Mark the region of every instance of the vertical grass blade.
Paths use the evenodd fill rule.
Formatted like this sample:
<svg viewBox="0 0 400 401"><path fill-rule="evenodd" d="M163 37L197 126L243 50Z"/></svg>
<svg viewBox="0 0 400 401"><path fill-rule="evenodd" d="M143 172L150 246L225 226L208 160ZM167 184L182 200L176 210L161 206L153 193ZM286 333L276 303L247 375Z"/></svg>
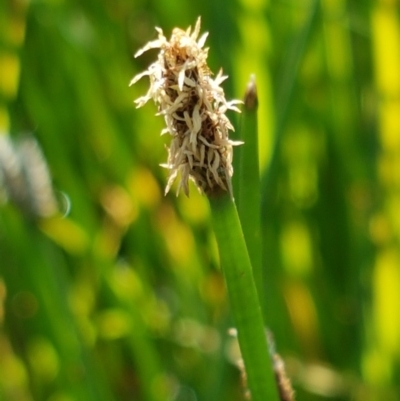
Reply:
<svg viewBox="0 0 400 401"><path fill-rule="evenodd" d="M261 240L261 227L260 220L261 216L260 201L261 203L258 145L258 122L257 117L258 103L257 90L254 76L252 76L247 87L244 99L244 105L242 113L240 134L245 144L238 149L238 156L239 160L237 173L238 177L236 197L238 211L246 244L253 270L253 275L262 309L264 309L262 304L263 282L262 263Z"/></svg>
<svg viewBox="0 0 400 401"><path fill-rule="evenodd" d="M225 194L219 197L210 198L213 225L218 245L221 265L224 273L233 317L238 333L238 339L247 374L248 385L251 392L252 401L278 401L278 397L271 360L268 350L266 336L261 309L253 276L252 268L239 218L234 202L229 195Z"/></svg>
<svg viewBox="0 0 400 401"><path fill-rule="evenodd" d="M277 173L278 150L281 144L282 136L295 92L295 86L298 75L301 62L304 57L310 37L316 24L320 0L314 0L310 7L309 15L301 29L296 35L292 45L288 52L283 64L280 82L278 87L279 91L277 95L276 104L276 112L277 116L276 120L275 139L272 151L270 163L270 167L264 171L261 180L261 213L264 216L269 206L270 197L268 195L271 188L271 182Z"/></svg>

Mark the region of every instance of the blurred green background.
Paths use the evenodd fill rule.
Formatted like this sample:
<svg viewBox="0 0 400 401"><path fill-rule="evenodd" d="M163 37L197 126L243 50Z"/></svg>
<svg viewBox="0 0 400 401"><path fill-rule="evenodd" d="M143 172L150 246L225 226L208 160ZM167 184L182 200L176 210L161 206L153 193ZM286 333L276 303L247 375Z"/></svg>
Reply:
<svg viewBox="0 0 400 401"><path fill-rule="evenodd" d="M173 27L186 28L202 15L202 31L209 31L210 67L216 73L221 66L230 77L224 86L228 98L242 98L250 73L256 73L259 95L260 155L262 163L262 219L266 277L264 298L267 320L296 391L297 400L400 400L400 36L399 3L395 0L277 0L132 1L124 0L0 0L0 130L4 136L0 151L3 178L2 201L0 212L0 400L95 401L127 400L152 401L243 400L235 341L227 332L232 325L206 200L192 187L190 198L163 195L167 172L158 166L165 161L168 138L158 136L164 125L153 104L136 111L132 101L147 91L146 78L129 89L129 80L155 60L156 51L150 51L136 61L132 55L156 34L154 26L162 27L168 38ZM15 160L6 145L29 132L37 139L47 163L61 211L53 217L42 217L30 206L43 192L35 177L38 162L29 162L23 177L26 196L20 203L12 188L19 176L14 174ZM30 160L15 144L17 159Z"/></svg>

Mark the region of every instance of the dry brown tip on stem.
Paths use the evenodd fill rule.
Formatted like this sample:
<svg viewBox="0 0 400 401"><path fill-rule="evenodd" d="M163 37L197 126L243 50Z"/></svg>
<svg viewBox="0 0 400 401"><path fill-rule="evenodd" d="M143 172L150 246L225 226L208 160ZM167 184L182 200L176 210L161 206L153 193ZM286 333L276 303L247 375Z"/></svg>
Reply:
<svg viewBox="0 0 400 401"><path fill-rule="evenodd" d="M251 74L249 82L247 86L244 98L244 105L246 109L250 111L252 110L256 110L258 106L258 99L257 88L254 74Z"/></svg>

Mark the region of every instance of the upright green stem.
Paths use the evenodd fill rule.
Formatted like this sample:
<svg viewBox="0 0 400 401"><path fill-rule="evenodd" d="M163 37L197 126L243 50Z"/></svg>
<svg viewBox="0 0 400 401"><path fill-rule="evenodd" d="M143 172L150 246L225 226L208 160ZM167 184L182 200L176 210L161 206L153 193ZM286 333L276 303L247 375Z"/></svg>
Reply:
<svg viewBox="0 0 400 401"><path fill-rule="evenodd" d="M244 99L244 106L242 112L240 132L240 139L244 141L244 145L238 148L237 154L239 158L238 169L237 173L239 177L236 196L238 212L242 223L242 228L251 262L253 270L253 274L261 306L263 309L263 300L264 284L262 268L261 225L260 221L261 213L260 177L259 168L258 145L258 122L257 118L258 102L257 92L254 75L252 76L247 87Z"/></svg>
<svg viewBox="0 0 400 401"><path fill-rule="evenodd" d="M252 268L237 211L234 202L227 193L221 196L210 198L213 225L218 245L221 265L225 276L234 322L236 326L241 353L244 361L249 388L251 392L252 401L278 401L278 395L271 360L268 349L262 313L253 276Z"/></svg>

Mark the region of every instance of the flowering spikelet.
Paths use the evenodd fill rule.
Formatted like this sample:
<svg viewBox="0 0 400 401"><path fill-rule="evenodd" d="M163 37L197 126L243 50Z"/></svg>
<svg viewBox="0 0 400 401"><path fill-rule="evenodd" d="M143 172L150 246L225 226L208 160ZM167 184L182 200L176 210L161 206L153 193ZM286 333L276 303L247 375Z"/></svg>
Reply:
<svg viewBox="0 0 400 401"><path fill-rule="evenodd" d="M146 95L136 100L137 108L142 106L152 98L158 106L158 115L164 116L166 127L161 134L168 133L173 137L169 148L168 161L163 166L171 170L165 192L169 191L176 177L181 175L177 193L182 189L187 196L189 192L188 182L191 178L202 192L211 195L227 190L232 196L231 179L233 173L232 162L232 146L240 143L229 140L228 133L233 127L225 113L229 109L241 112L235 105L242 102L235 100L227 102L223 90L220 85L227 77L222 75L222 69L213 80L207 64L208 48L203 48L208 33L203 34L198 40L200 29L200 19L199 17L192 33L190 27L185 31L178 28L173 29L169 42L160 28L155 28L158 32L158 39L150 42L135 54L136 58L149 49L159 48L158 60L146 70L132 79L131 84L135 83L144 76L150 76L150 88Z"/></svg>

